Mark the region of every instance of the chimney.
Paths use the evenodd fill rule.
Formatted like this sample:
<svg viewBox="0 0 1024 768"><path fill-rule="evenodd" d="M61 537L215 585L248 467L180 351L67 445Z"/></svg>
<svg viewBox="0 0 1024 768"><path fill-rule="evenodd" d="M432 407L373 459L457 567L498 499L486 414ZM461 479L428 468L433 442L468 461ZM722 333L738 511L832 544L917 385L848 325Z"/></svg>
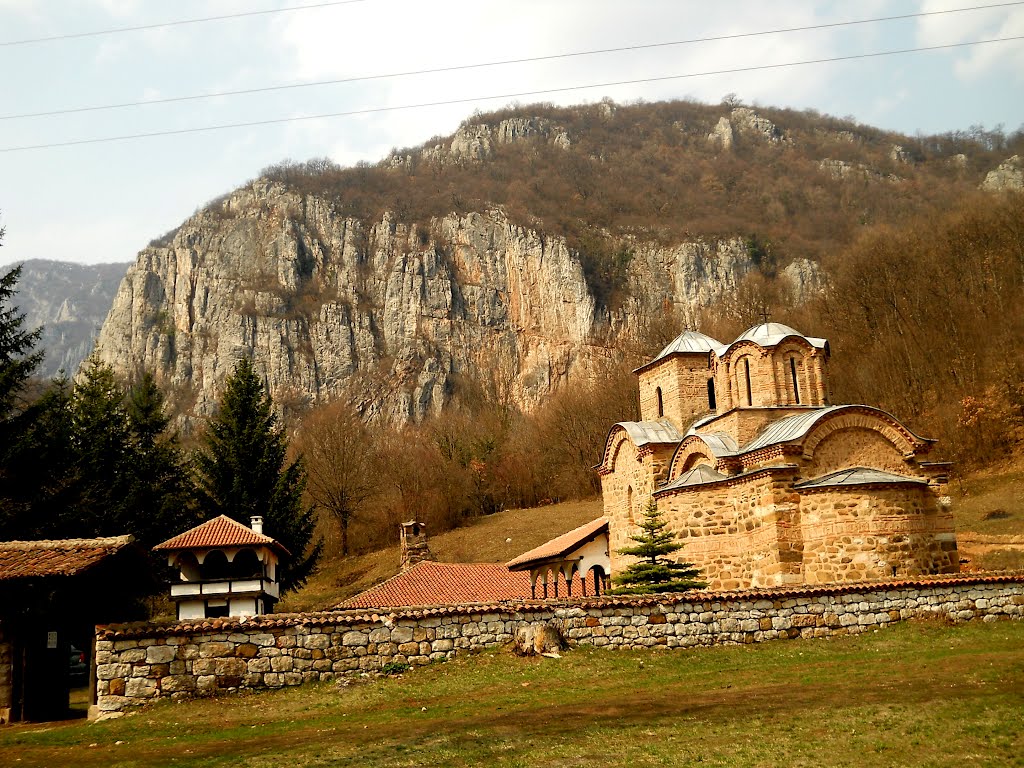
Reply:
<svg viewBox="0 0 1024 768"><path fill-rule="evenodd" d="M250 519L250 527L255 533L259 534L263 534L263 520L262 516L252 516Z"/></svg>
<svg viewBox="0 0 1024 768"><path fill-rule="evenodd" d="M401 570L404 571L421 561L433 561L434 557L429 548L424 524L413 520L400 524L401 562Z"/></svg>

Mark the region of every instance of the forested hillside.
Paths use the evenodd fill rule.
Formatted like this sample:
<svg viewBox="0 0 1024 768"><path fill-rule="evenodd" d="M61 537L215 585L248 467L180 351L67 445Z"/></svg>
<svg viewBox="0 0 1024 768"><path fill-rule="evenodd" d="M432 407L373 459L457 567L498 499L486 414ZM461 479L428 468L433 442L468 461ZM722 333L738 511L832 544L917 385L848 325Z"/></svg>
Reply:
<svg viewBox="0 0 1024 768"><path fill-rule="evenodd" d="M599 486L593 470L610 424L637 416L634 369L687 326L727 342L766 316L831 341L833 399L881 406L940 443L936 458L952 458L963 468L983 466L1017 450L1024 435L1024 364L1018 346L1024 321L1023 134L977 128L941 136L901 136L817 113L747 107L732 101L717 106L682 102L566 107L532 105L472 116L452 135L393 152L379 163L341 169L328 161L282 162L214 202L143 250L122 284L98 341L98 359L128 382L151 372L190 435L202 435L239 360L251 360L307 470L306 501L319 509L321 531L339 551L361 551L393 538L399 521L415 517L438 531L495 510L593 494Z"/></svg>

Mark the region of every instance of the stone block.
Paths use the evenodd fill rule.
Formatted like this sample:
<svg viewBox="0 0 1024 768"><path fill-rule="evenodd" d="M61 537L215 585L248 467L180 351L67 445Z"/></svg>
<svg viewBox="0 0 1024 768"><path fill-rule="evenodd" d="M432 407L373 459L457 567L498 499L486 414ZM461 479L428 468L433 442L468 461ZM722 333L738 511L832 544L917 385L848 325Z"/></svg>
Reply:
<svg viewBox="0 0 1024 768"><path fill-rule="evenodd" d="M270 657L259 657L248 660L247 664L247 669L249 673L263 673L272 671L272 663Z"/></svg>
<svg viewBox="0 0 1024 768"><path fill-rule="evenodd" d="M345 632L342 638L342 645L347 647L362 646L366 646L368 643L368 633L361 631L353 631ZM411 629L410 631L410 638L411 636Z"/></svg>
<svg viewBox="0 0 1024 768"><path fill-rule="evenodd" d="M246 659L253 658L258 655L260 648L257 644L247 642L238 645L235 650L235 654L237 657Z"/></svg>
<svg viewBox="0 0 1024 768"><path fill-rule="evenodd" d="M144 678L130 679L125 686L125 695L132 698L151 698L157 695L158 689L157 681L152 679Z"/></svg>
<svg viewBox="0 0 1024 768"><path fill-rule="evenodd" d="M132 664L145 661L147 657L147 649L138 648L124 650L118 655L118 659L121 663ZM112 654L106 653L102 654L97 653L97 663L107 663Z"/></svg>
<svg viewBox="0 0 1024 768"><path fill-rule="evenodd" d="M215 675L205 675L196 678L196 691L203 693L211 693L217 690L217 679Z"/></svg>
<svg viewBox="0 0 1024 768"><path fill-rule="evenodd" d="M294 662L291 656L279 656L271 659L271 667L274 673L290 672L294 667Z"/></svg>
<svg viewBox="0 0 1024 768"><path fill-rule="evenodd" d="M108 694L115 696L122 696L125 694L126 686L126 681L122 678L116 678L105 682Z"/></svg>
<svg viewBox="0 0 1024 768"><path fill-rule="evenodd" d="M199 644L199 658L212 658L229 656L233 654L235 649L234 644L225 641L223 642L207 642Z"/></svg>
<svg viewBox="0 0 1024 768"><path fill-rule="evenodd" d="M196 689L196 678L190 675L169 675L159 680L159 686L162 692L166 693L185 692L190 692Z"/></svg>
<svg viewBox="0 0 1024 768"><path fill-rule="evenodd" d="M156 663L168 663L176 658L177 654L177 648L172 646L160 645L150 646L146 651L146 661L151 664Z"/></svg>
<svg viewBox="0 0 1024 768"><path fill-rule="evenodd" d="M197 676L214 675L216 668L215 663L216 659L197 659L192 664L192 673Z"/></svg>
<svg viewBox="0 0 1024 768"><path fill-rule="evenodd" d="M328 648L331 644L330 635L321 633L308 635L304 638L302 644L305 649L323 649Z"/></svg>
<svg viewBox="0 0 1024 768"><path fill-rule="evenodd" d="M219 677L235 677L239 678L247 673L247 664L246 660L238 658L220 658L214 660L215 674Z"/></svg>
<svg viewBox="0 0 1024 768"><path fill-rule="evenodd" d="M414 631L412 627L406 626L399 626L392 629L391 634L391 641L397 644L402 644L412 642L414 635Z"/></svg>
<svg viewBox="0 0 1024 768"><path fill-rule="evenodd" d="M131 674L132 669L130 665L121 663L97 665L96 674L98 680L109 680L117 678L128 678Z"/></svg>

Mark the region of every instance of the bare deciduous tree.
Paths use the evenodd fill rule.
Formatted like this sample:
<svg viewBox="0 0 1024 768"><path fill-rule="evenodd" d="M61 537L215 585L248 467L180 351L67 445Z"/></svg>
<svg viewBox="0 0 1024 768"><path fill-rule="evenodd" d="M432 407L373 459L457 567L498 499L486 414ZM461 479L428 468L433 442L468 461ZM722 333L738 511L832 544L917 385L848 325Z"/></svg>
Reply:
<svg viewBox="0 0 1024 768"><path fill-rule="evenodd" d="M349 527L369 499L378 492L380 483L376 471L376 451L373 436L356 411L345 402L339 401L312 413L301 426L297 439L297 446L303 454L308 475L307 493L317 506L331 515L340 527L342 555L349 555Z"/></svg>

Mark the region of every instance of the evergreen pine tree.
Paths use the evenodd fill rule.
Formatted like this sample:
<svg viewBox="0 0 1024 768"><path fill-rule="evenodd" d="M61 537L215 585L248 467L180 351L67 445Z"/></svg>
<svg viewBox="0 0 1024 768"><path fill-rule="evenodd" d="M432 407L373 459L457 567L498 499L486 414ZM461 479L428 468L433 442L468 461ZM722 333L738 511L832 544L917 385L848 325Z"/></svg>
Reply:
<svg viewBox="0 0 1024 768"><path fill-rule="evenodd" d="M130 458L132 469L129 491L129 504L133 518L133 532L144 545L151 546L199 522L190 475L175 432L171 429L164 398L151 374L147 372L130 388L126 402L126 412L130 443Z"/></svg>
<svg viewBox="0 0 1024 768"><path fill-rule="evenodd" d="M279 580L283 591L302 585L315 566L322 548L321 542L312 543L315 524L313 507L304 507L302 499L306 475L300 459L287 461L287 441L277 421L272 402L249 360L242 359L228 379L215 416L210 420L203 442L194 459L200 506L206 518L223 514L245 525L249 525L251 516L261 516L264 522L264 532L277 540L290 551L292 557L282 564Z"/></svg>
<svg viewBox="0 0 1024 768"><path fill-rule="evenodd" d="M652 498L646 507L643 519L640 523L641 534L630 537L637 545L618 550L619 554L635 556L642 559L635 562L614 578L614 582L622 586L611 591L612 594L646 594L662 592L676 592L706 587L706 583L698 580L699 570L691 563L680 563L669 560L666 556L682 549L682 544L677 542L673 533L667 530L667 523L658 511L656 501Z"/></svg>
<svg viewBox="0 0 1024 768"><path fill-rule="evenodd" d="M61 527L65 536L110 536L133 532L129 494L135 469L132 460L125 392L118 382L112 368L91 357L86 362L73 389L71 399L72 441L75 456L74 463L75 504L66 510Z"/></svg>
<svg viewBox="0 0 1024 768"><path fill-rule="evenodd" d="M29 406L26 396L26 388L43 357L43 352L33 350L41 334L41 329L25 330L25 317L13 303L17 283L21 273L21 267L15 267L0 276L0 523L3 527L5 539L22 535L31 516L29 502L31 489L21 471L24 467L33 463L28 435L37 416L37 410ZM0 242L4 229L0 228Z"/></svg>

